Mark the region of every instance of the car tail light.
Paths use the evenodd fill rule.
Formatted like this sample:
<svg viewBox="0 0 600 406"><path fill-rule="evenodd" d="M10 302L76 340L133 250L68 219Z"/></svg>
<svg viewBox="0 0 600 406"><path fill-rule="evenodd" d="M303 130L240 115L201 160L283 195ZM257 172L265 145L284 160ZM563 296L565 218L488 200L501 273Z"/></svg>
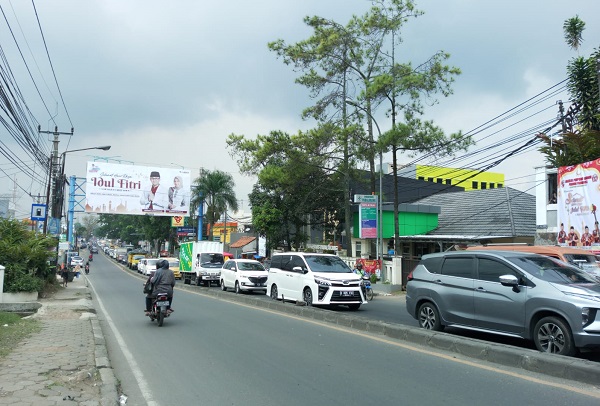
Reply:
<svg viewBox="0 0 600 406"><path fill-rule="evenodd" d="M412 271L408 274L407 278L407 281L409 281L413 280L413 271Z"/></svg>

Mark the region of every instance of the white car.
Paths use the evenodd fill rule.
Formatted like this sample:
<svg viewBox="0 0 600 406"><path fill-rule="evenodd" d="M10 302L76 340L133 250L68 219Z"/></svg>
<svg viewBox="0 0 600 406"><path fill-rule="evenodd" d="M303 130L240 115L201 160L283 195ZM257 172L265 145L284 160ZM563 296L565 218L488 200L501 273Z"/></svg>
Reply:
<svg viewBox="0 0 600 406"><path fill-rule="evenodd" d="M227 288L233 288L237 294L243 291L262 291L266 294L268 273L260 262L255 260L243 259L235 259L226 261L221 270L221 279L220 281L222 290L226 292Z"/></svg>
<svg viewBox="0 0 600 406"><path fill-rule="evenodd" d="M273 255L270 266L267 287L267 294L274 300L280 299L294 301L303 301L309 306L318 306L347 305L351 311L357 310L366 301L362 295L362 278L353 272L345 262L335 255L297 252L291 252Z"/></svg>
<svg viewBox="0 0 600 406"><path fill-rule="evenodd" d="M138 272L142 273L144 275L148 276L152 273L156 272L156 263L161 259L159 258L142 258L138 264Z"/></svg>
<svg viewBox="0 0 600 406"><path fill-rule="evenodd" d="M84 259L80 256L73 256L70 261L70 265L74 267L78 265L82 267L84 266Z"/></svg>

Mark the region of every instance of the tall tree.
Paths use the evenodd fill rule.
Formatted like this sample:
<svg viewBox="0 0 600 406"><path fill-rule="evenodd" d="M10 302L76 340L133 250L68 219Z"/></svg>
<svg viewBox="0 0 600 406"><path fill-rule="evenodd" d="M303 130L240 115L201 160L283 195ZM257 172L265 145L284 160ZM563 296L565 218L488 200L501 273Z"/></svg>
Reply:
<svg viewBox="0 0 600 406"><path fill-rule="evenodd" d="M307 228L316 227L326 232L331 223L329 216L343 214L339 209L341 205L337 169L339 162L333 158L330 148L336 145L332 140L340 130L327 126L292 136L280 131L273 131L267 135L260 135L253 141L239 135L230 135L227 142L232 155L237 161L242 173L257 175L258 181L249 197L252 208L253 225L260 234L266 236L269 249L284 246L287 250L298 249L308 238Z"/></svg>
<svg viewBox="0 0 600 406"><path fill-rule="evenodd" d="M570 18L565 21L563 25L564 37L567 44L574 50L578 50L580 46L583 41L582 33L585 28L585 23L577 16Z"/></svg>
<svg viewBox="0 0 600 406"><path fill-rule="evenodd" d="M452 93L451 84L460 71L445 64L450 55L442 51L435 54L425 62L414 67L409 63L397 63L396 58L396 47L401 44L401 29L408 20L422 15L412 0L372 0L372 8L361 17L353 16L347 25L319 17L307 17L304 22L315 31L310 38L288 46L282 39L268 45L286 62L303 73L296 81L309 88L313 97L320 97L314 106L307 108L304 113L321 121L340 122L344 131L339 140L342 153L340 167L344 175L344 192L346 233L349 237L351 224L349 194L350 175L356 158L367 159L371 172L371 189L375 193L374 158L376 152L392 151L393 167L398 168L398 151L410 151L414 153L434 150L437 155L443 156L468 147L473 141L459 133L448 136L431 122L419 119L424 113L425 103L437 103L436 94L447 96ZM387 112L392 119L390 130L375 143L372 123L379 129L374 116L383 103L388 103ZM360 133L347 131L350 126L352 118L367 119L367 138L361 138ZM394 197L396 232L398 237L398 191L396 187ZM351 118L348 113L347 104L356 108ZM401 112L404 119L403 123L397 122Z"/></svg>
<svg viewBox="0 0 600 406"><path fill-rule="evenodd" d="M209 239L213 240L214 225L225 212L229 209L236 212L239 208L234 190L235 184L232 176L226 172L218 170L213 171L203 171L199 177L194 180L193 189L193 206L196 207L203 201L207 206L205 215L210 227Z"/></svg>
<svg viewBox="0 0 600 406"><path fill-rule="evenodd" d="M539 136L546 144L539 149L546 157L547 162L555 167L573 165L597 159L600 155L600 49L595 49L589 58L578 56L570 60L567 65L567 88L570 95L572 120L573 125L568 127L566 132L559 139L543 134ZM573 49L578 50L583 40L582 34L586 24L577 16L564 21L563 27L566 44Z"/></svg>

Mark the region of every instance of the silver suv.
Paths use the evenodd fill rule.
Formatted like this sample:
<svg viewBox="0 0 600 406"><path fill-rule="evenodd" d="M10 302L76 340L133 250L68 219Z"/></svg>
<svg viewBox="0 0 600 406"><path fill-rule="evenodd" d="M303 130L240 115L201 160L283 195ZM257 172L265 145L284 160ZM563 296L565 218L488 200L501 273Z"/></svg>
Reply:
<svg viewBox="0 0 600 406"><path fill-rule="evenodd" d="M539 351L564 355L575 355L578 348L591 348L600 347L600 285L593 277L577 268L555 259L535 254L507 251L456 251L425 255L417 267L409 274L406 292L406 309L423 328L440 331L446 326L458 327L533 340Z"/></svg>

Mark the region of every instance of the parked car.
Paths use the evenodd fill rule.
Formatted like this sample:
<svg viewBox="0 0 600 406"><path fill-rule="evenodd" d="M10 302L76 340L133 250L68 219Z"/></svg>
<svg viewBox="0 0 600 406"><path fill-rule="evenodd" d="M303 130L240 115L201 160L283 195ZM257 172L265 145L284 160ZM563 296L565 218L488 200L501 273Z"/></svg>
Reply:
<svg viewBox="0 0 600 406"><path fill-rule="evenodd" d="M173 272L176 279L181 279L181 275L179 267L180 263L179 259L178 258L170 257L166 257L161 259L166 259L169 263L169 267Z"/></svg>
<svg viewBox="0 0 600 406"><path fill-rule="evenodd" d="M130 269L137 269L139 270L138 266L140 261L145 258L146 258L146 255L142 254L137 254L132 256L131 264L129 265Z"/></svg>
<svg viewBox="0 0 600 406"><path fill-rule="evenodd" d="M417 266L408 276L406 292L406 306L408 313L414 317L422 328L440 331L449 326L517 337L533 341L539 351L564 355L574 355L579 348L600 348L600 286L594 277L576 267L556 259L536 254L510 251L454 251L425 255Z"/></svg>
<svg viewBox="0 0 600 406"><path fill-rule="evenodd" d="M161 259L159 258L144 258L139 261L138 266L138 272L143 274L147 276L156 271L156 263Z"/></svg>
<svg viewBox="0 0 600 406"><path fill-rule="evenodd" d="M237 294L243 291L262 291L266 294L268 273L259 261L246 259L233 259L225 262L221 270L221 280L220 282L222 290L225 291L229 288L234 289Z"/></svg>
<svg viewBox="0 0 600 406"><path fill-rule="evenodd" d="M268 276L267 293L272 299L280 299L299 301L304 301L308 306L317 305L329 306L334 305L346 305L352 310L358 310L362 303L366 303L361 290L362 278L353 272L347 264L336 255L295 252L273 254Z"/></svg>
<svg viewBox="0 0 600 406"><path fill-rule="evenodd" d="M86 264L84 264L84 259L80 256L79 256L75 255L77 256L72 256L70 260L70 265L73 267L78 265L82 267Z"/></svg>

